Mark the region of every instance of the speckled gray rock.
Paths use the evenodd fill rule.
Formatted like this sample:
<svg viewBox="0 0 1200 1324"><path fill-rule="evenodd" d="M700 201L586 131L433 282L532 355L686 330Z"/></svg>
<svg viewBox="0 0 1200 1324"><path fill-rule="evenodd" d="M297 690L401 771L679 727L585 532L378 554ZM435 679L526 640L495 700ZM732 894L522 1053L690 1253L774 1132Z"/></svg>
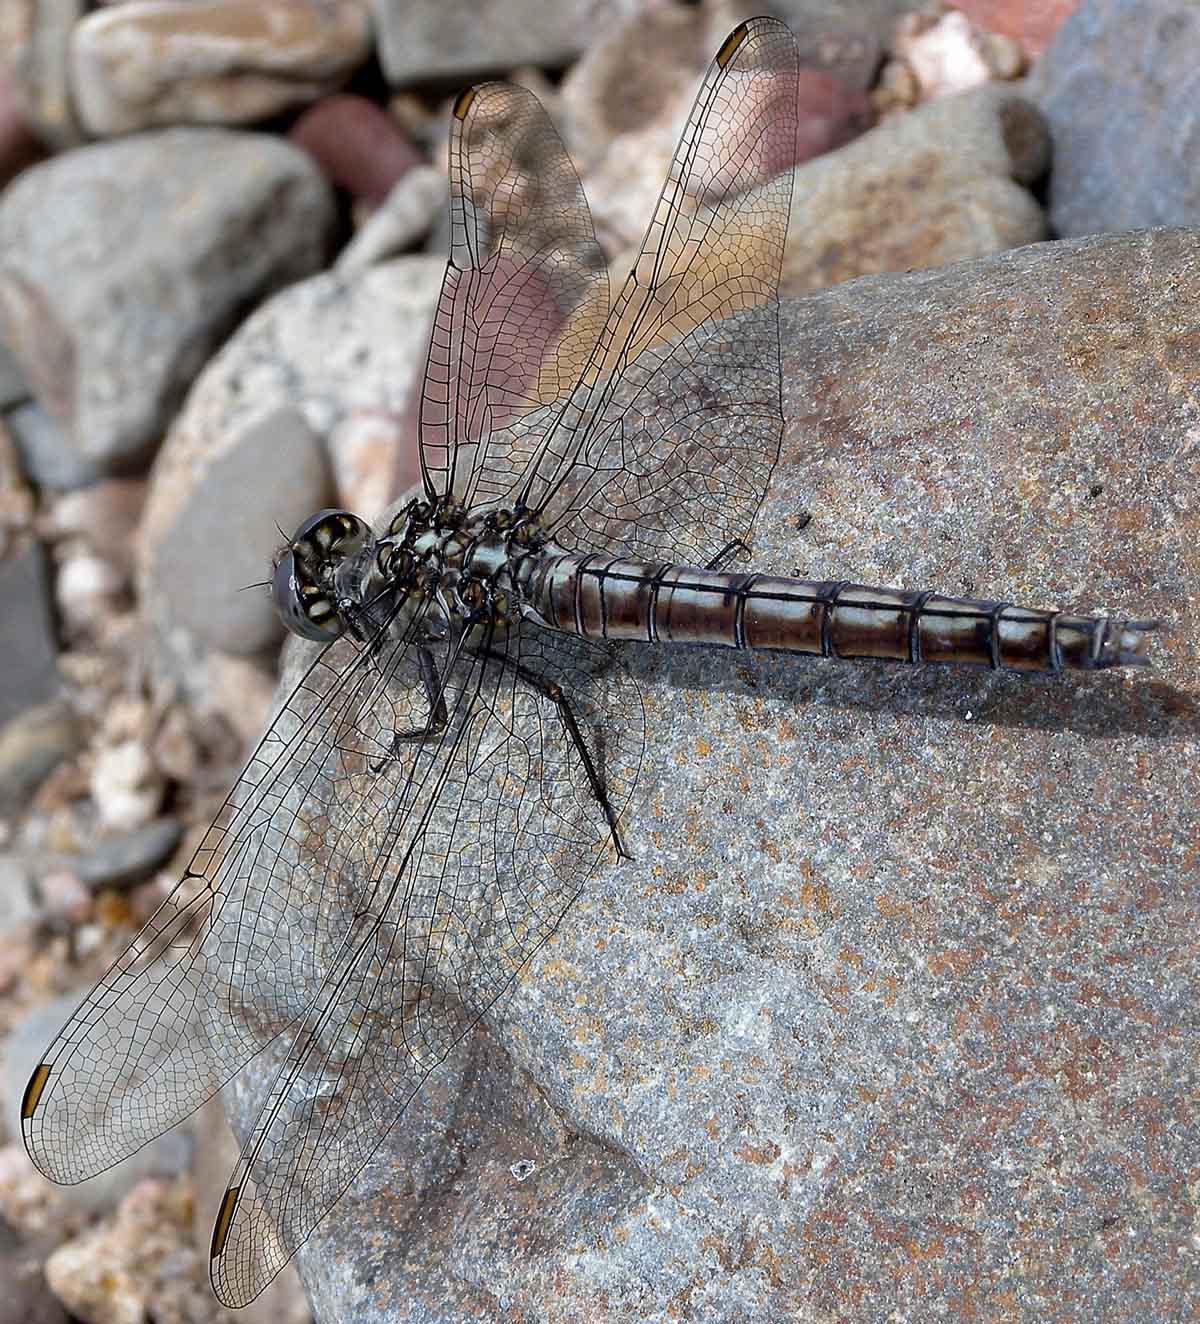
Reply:
<svg viewBox="0 0 1200 1324"><path fill-rule="evenodd" d="M142 455L154 444L187 384L248 304L320 266L333 213L329 187L304 153L274 137L214 129L174 129L96 145L66 154L24 172L0 199L0 327L38 401L56 416L79 453L115 467Z"/></svg>
<svg viewBox="0 0 1200 1324"><path fill-rule="evenodd" d="M635 859L603 865L496 1012L431 1081L297 1259L321 1321L597 1320L894 1320L944 1317L971 1295L982 1312L1071 1321L1175 1319L1196 1288L1189 1248L1194 1208L1180 1177L1200 1166L1195 1044L1200 1025L1195 900L1200 874L1200 692L1193 663L1200 640L1200 522L1193 451L1200 233L1179 230L1038 246L915 276L866 278L787 305L783 319L786 427L779 466L754 533L754 567L1162 618L1170 624L1150 671L1043 677L690 650L626 649L643 689L649 737L638 796L623 828ZM239 1082L233 1116L241 1127L283 1047L275 1043Z"/></svg>
<svg viewBox="0 0 1200 1324"><path fill-rule="evenodd" d="M535 0L494 0L482 7L474 0L371 0L379 58L389 81L396 85L452 76L471 82L478 73L497 73L525 63L548 67L565 65L622 12L620 0L561 0L550 6Z"/></svg>
<svg viewBox="0 0 1200 1324"><path fill-rule="evenodd" d="M164 816L137 830L104 838L91 850L66 862L68 867L80 881L92 889L128 887L142 881L168 860L181 840L183 828L179 820L170 816Z"/></svg>
<svg viewBox="0 0 1200 1324"><path fill-rule="evenodd" d="M282 406L234 435L223 454L206 457L209 463L190 472L187 499L178 502L172 522L150 546L146 582L169 613L170 623L185 629L201 642L239 655L251 655L275 643L283 630L263 585L270 572L272 553L302 518L327 504L332 490L328 460L321 443L297 408ZM155 509L157 486L152 482L150 504Z"/></svg>
<svg viewBox="0 0 1200 1324"><path fill-rule="evenodd" d="M840 149L797 168L785 263L784 288L794 294L870 273L919 269L984 255L1036 241L1046 234L1041 208L1026 188L1046 170L1049 143L1045 124L1032 104L1006 87L992 85L924 105L912 113L889 120Z"/></svg>
<svg viewBox="0 0 1200 1324"><path fill-rule="evenodd" d="M22 808L41 783L61 762L78 751L82 738L78 722L66 703L57 698L24 710L0 727L0 812L11 814Z"/></svg>
<svg viewBox="0 0 1200 1324"><path fill-rule="evenodd" d="M1054 162L1049 185L1049 217L1055 231L1066 236L1157 225L1194 225L1200 222L1200 69L1200 9L1185 0L1089 0L1068 17L1028 80L1028 95L1037 102L1049 122L1054 142Z"/></svg>
<svg viewBox="0 0 1200 1324"><path fill-rule="evenodd" d="M279 638L280 626L266 591L240 591L270 574L271 556L281 541L276 522L289 538L301 520L334 499L324 440L350 417L365 414L400 416L420 362L444 266L440 260L412 257L347 276L324 274L287 290L252 316L204 371L168 437L155 466L141 529L140 574L143 610L164 647L175 651L182 672L196 644L245 654ZM378 456L379 465L391 466L394 455Z"/></svg>

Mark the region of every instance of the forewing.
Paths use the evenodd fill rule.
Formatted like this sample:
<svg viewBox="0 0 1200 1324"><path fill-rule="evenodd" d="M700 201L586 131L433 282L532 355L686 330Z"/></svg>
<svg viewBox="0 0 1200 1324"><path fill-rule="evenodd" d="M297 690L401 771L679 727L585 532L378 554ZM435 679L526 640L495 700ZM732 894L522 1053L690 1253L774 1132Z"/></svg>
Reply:
<svg viewBox="0 0 1200 1324"><path fill-rule="evenodd" d="M212 1280L218 1299L236 1308L258 1295L364 1167L429 1075L510 987L523 964L551 933L599 860L612 853L611 829L550 688L561 685L614 810L620 812L635 782L643 745L642 705L636 685L601 647L523 626L519 637L494 642L488 659L463 657L446 684L447 729L421 750L422 771L404 823L380 854L372 887L362 903L337 968L296 1035L243 1149L214 1230Z"/></svg>
<svg viewBox="0 0 1200 1324"><path fill-rule="evenodd" d="M412 762L390 761L385 775L363 775L358 748L387 753L392 730L422 725L429 709L409 647L400 642L378 657L344 639L322 652L281 709L196 852L187 873L51 1043L26 1089L21 1118L26 1146L38 1169L57 1182L77 1183L127 1157L200 1106L271 1040L299 1018L318 993L333 957L341 949L371 873L373 841L405 795ZM314 874L297 869L301 856L321 862Z"/></svg>
<svg viewBox="0 0 1200 1324"><path fill-rule="evenodd" d="M479 440L540 404L566 396L584 368L608 311L608 277L578 177L554 129L535 97L520 87L491 82L469 90L456 102L450 132L450 195L451 253L434 319L420 411L421 456L426 489L430 495L452 493L467 506L503 495L488 484Z"/></svg>
<svg viewBox="0 0 1200 1324"><path fill-rule="evenodd" d="M777 456L782 426L778 316L778 283L790 206L797 119L798 59L794 40L783 23L756 18L734 30L710 67L693 107L640 252L574 395L548 426L540 418L528 427L545 429L535 472L521 492L527 503L541 510L557 541L570 548L602 547L644 559L704 564L731 541L747 539ZM512 430L514 451L522 455L532 444L519 423Z"/></svg>

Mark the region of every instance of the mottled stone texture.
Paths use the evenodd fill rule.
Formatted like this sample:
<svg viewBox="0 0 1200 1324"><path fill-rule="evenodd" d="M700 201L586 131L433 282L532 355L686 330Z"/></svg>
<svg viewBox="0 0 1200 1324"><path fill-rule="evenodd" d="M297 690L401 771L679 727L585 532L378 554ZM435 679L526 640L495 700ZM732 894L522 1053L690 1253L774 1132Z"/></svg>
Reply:
<svg viewBox="0 0 1200 1324"><path fill-rule="evenodd" d="M567 1321L869 1322L908 1319L1111 1321L1183 1320L1197 1287L1193 1245L1200 1139L1195 1113L1198 981L1200 532L1195 480L1200 232L1158 232L1033 247L914 276L869 277L787 305L783 317L786 426L780 463L754 534L755 567L1165 618L1170 626L1149 672L1044 678L698 651L625 650L644 688L648 733L640 797L623 827L635 859L602 867L500 1009L430 1083L298 1259L321 1321ZM280 1050L258 1059L234 1109L240 1125Z"/></svg>

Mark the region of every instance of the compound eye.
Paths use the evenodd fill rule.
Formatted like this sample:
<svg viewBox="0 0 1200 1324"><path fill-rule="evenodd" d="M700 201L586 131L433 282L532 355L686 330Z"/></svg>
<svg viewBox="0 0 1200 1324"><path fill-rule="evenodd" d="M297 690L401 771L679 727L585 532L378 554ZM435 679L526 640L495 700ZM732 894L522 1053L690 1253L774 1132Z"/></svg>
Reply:
<svg viewBox="0 0 1200 1324"><path fill-rule="evenodd" d="M320 642L330 642L340 636L344 627L328 596L310 584L306 584L299 578L297 561L294 551L290 549L284 553L275 569L272 584L272 596L275 607L285 627L291 632L309 640Z"/></svg>

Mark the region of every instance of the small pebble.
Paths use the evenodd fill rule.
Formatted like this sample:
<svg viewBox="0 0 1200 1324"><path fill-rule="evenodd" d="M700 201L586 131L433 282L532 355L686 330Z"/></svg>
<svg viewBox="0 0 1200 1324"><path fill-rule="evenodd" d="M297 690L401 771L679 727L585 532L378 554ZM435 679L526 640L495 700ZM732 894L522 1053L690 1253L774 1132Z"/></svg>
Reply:
<svg viewBox="0 0 1200 1324"><path fill-rule="evenodd" d="M90 779L90 791L99 813L102 826L109 831L132 831L143 826L151 820L161 804L166 782L158 771L146 747L138 740L128 740L101 749L95 760Z"/></svg>
<svg viewBox="0 0 1200 1324"><path fill-rule="evenodd" d="M25 711L0 729L0 812L11 812L25 803L51 771L80 748L81 734L72 711L65 702L55 700Z"/></svg>
<svg viewBox="0 0 1200 1324"><path fill-rule="evenodd" d="M73 861L72 865L81 882L93 891L103 888L126 887L143 881L172 856L181 839L183 830L180 821L171 817L162 817L133 832L104 839L91 851Z"/></svg>

